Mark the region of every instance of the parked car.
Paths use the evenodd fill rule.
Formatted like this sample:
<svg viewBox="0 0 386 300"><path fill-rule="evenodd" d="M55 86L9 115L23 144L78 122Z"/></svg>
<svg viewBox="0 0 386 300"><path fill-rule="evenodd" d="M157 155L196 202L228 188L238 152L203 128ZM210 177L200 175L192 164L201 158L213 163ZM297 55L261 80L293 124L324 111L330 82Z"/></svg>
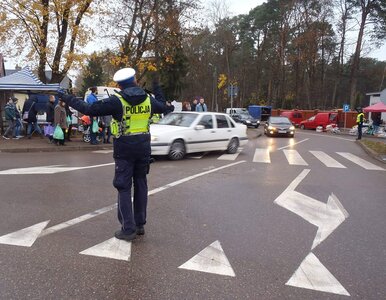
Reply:
<svg viewBox="0 0 386 300"><path fill-rule="evenodd" d="M270 116L266 122L264 127L264 131L265 135L270 136L277 136L284 135L292 137L294 137L295 131L295 127L288 118L289 117L274 116Z"/></svg>
<svg viewBox="0 0 386 300"><path fill-rule="evenodd" d="M301 122L300 123L300 128L303 129L315 129L319 126L320 126L325 130L327 125L336 125L338 122L338 113L336 112L320 112L322 113L318 113L314 116L313 116L308 119Z"/></svg>
<svg viewBox="0 0 386 300"><path fill-rule="evenodd" d="M172 160L177 160L181 159L188 153L219 150L225 150L231 154L236 153L239 147L247 144L247 126L237 123L226 114L222 113L208 112L187 112L173 112L167 115L157 123L150 125L152 155L166 155Z"/></svg>
<svg viewBox="0 0 386 300"><path fill-rule="evenodd" d="M294 110L292 111L284 111L280 113L280 116L287 117L292 123L294 125L299 128L301 121L303 121L303 116L302 112Z"/></svg>
<svg viewBox="0 0 386 300"><path fill-rule="evenodd" d="M232 114L231 116L233 120L239 123L241 123L247 126L247 127L251 127L258 128L260 124L260 122L258 119L254 118L247 112L242 112L244 113L240 113Z"/></svg>

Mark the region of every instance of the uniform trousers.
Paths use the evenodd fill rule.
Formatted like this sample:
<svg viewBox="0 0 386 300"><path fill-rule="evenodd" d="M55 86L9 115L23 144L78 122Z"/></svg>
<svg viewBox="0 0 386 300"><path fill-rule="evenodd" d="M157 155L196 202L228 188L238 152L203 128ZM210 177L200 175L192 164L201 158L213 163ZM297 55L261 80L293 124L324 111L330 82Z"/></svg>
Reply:
<svg viewBox="0 0 386 300"><path fill-rule="evenodd" d="M121 230L125 233L130 234L136 231L137 226L143 226L146 222L146 216L148 192L147 180L146 176L149 170L149 157L142 154L137 156L133 153L132 157L123 159L119 158L115 158L115 174L113 184L118 191L118 219L121 224ZM134 184L133 201L132 198L132 192L131 191Z"/></svg>

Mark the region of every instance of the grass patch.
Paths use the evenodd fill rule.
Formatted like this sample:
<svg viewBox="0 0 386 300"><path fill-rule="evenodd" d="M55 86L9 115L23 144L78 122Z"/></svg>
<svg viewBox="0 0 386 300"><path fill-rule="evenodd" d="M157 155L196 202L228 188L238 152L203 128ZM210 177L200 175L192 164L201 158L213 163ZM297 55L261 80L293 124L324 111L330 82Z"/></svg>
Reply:
<svg viewBox="0 0 386 300"><path fill-rule="evenodd" d="M386 143L384 142L375 141L367 140L362 140L362 143L366 145L369 148L375 152L379 154L386 154Z"/></svg>

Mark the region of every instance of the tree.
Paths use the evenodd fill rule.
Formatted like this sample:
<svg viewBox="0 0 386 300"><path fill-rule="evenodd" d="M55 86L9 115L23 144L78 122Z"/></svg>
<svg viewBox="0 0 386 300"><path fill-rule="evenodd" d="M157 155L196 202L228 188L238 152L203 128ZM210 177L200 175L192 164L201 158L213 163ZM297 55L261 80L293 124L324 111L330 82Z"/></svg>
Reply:
<svg viewBox="0 0 386 300"><path fill-rule="evenodd" d="M75 63L81 61L82 57L81 50L92 36L92 30L85 24L81 22L86 16L92 13L90 7L93 0L20 0L16 1L12 0L0 0L0 7L2 11L0 21L0 41L8 47L10 56L19 56L25 53L27 61L33 62L37 59L37 66L39 79L43 82L47 82L45 75L45 70L48 66L52 71L52 75L51 82L60 82Z"/></svg>
<svg viewBox="0 0 386 300"><path fill-rule="evenodd" d="M350 103L352 107L355 107L357 103L357 89L358 75L360 62L360 58L363 45L363 39L365 30L370 23L375 24L375 31L373 35L378 38L385 36L386 32L386 2L383 0L351 0L349 1L354 7L359 9L360 13L359 27L355 51L353 56L351 65L350 82Z"/></svg>

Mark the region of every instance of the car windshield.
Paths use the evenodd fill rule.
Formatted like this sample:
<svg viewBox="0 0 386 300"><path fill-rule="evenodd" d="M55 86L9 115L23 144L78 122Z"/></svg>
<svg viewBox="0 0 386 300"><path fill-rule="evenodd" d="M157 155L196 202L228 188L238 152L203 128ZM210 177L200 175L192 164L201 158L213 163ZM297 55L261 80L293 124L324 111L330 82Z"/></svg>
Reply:
<svg viewBox="0 0 386 300"><path fill-rule="evenodd" d="M270 119L270 123L275 124L291 124L291 123L288 118L284 117L275 117Z"/></svg>
<svg viewBox="0 0 386 300"><path fill-rule="evenodd" d="M252 116L250 114L246 113L242 113L239 115L241 117L239 118L243 120L252 119Z"/></svg>
<svg viewBox="0 0 386 300"><path fill-rule="evenodd" d="M157 124L166 125L178 126L185 127L189 127L197 117L198 115L199 114L191 113L170 113L160 120Z"/></svg>

